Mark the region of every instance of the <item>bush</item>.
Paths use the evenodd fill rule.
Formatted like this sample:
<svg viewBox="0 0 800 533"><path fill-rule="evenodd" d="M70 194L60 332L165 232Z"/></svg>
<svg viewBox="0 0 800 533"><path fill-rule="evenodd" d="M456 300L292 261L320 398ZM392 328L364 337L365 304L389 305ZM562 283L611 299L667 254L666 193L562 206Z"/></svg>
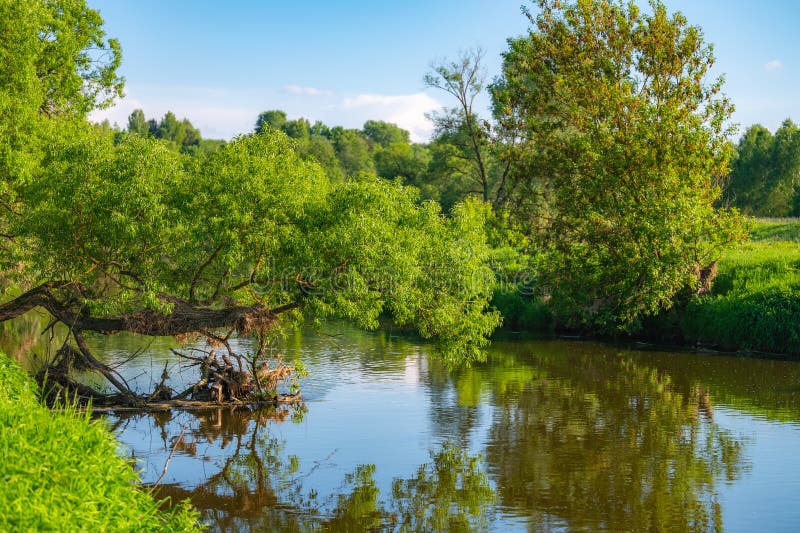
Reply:
<svg viewBox="0 0 800 533"><path fill-rule="evenodd" d="M503 328L508 329L542 333L552 333L554 326L553 315L545 302L540 297L524 295L515 284L502 284L495 289L491 303L501 314L503 318Z"/></svg>

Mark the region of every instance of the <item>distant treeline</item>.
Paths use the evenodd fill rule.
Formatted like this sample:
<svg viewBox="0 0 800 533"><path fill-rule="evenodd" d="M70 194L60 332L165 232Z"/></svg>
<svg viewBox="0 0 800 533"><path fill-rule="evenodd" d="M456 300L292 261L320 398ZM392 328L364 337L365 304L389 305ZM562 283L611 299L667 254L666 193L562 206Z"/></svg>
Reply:
<svg viewBox="0 0 800 533"><path fill-rule="evenodd" d="M800 216L800 128L788 118L773 135L768 129L760 125L754 125L747 129L737 146L736 154L731 164L731 171L725 192L724 198L728 205L737 207L746 214L761 217L775 217Z"/></svg>
<svg viewBox="0 0 800 533"><path fill-rule="evenodd" d="M313 160L320 164L331 179L338 180L364 173L374 174L387 179L399 179L406 185L413 185L420 190L422 199L438 201L446 211L468 196L481 194L471 174L472 167L462 154L464 149L453 130L440 129L429 144L411 143L409 132L392 123L376 120L367 120L361 129L351 129L340 126L330 126L318 121L312 124L305 118L290 120L283 110L269 110L261 113L255 122L254 132L259 133L269 128L281 131L294 140L297 151L305 158ZM203 156L215 151L226 143L222 139L203 139L198 129L186 118L179 120L174 113L168 112L159 120L147 117L140 108L130 114L125 132L162 139L173 149L191 155ZM118 136L124 132L114 131Z"/></svg>
<svg viewBox="0 0 800 533"><path fill-rule="evenodd" d="M203 139L198 129L186 118L179 120L173 112L168 112L159 120L153 118L147 119L142 109L136 109L129 115L126 132L146 137L151 137L162 140L167 146L176 151L191 155L206 155L215 151L225 144L225 141L217 139ZM118 139L124 132L113 126L113 128L107 120L98 126L112 133Z"/></svg>

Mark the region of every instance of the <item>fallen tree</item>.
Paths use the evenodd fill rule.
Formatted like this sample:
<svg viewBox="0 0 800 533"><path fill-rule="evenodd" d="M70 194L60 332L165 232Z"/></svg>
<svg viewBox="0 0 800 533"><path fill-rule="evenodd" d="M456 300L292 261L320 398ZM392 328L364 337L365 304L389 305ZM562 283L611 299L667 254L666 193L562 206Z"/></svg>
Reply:
<svg viewBox="0 0 800 533"><path fill-rule="evenodd" d="M16 69L0 74L0 134L5 142L0 154L0 323L43 308L51 318L45 332L63 324L65 339L43 373L52 385L76 396L132 404L165 399L167 391L135 392L118 372L91 351L87 336L129 332L146 336L204 336L216 352L200 362L185 358L207 374L206 392L222 402L263 393L262 380L269 381L289 371L263 350L278 328L312 318L340 318L365 328L376 328L383 316L437 340L442 354L452 363L476 359L500 317L487 306L494 281L483 224L488 208L475 201L454 208L447 218L434 203L420 203L416 190L367 175L332 182L318 165L299 157L292 140L275 130L237 138L209 156L193 157L178 153L156 139L97 127L86 120L90 110L109 105L122 88L117 42L105 39L100 16L79 1L67 4L37 0L23 16L12 2L0 12L0 32L14 37L0 42L0 54ZM91 369L104 376L115 392L95 390L70 378L74 367ZM245 358L229 349L232 336L253 336L256 352Z"/></svg>
<svg viewBox="0 0 800 533"><path fill-rule="evenodd" d="M73 139L52 145L33 185L20 188L18 209L5 220L15 239L8 244L17 266L6 270L5 279L27 289L0 304L0 323L39 308L51 317L45 332L61 323L67 332L61 346L39 375L54 393L92 401L96 404L141 405L154 402L196 400L220 402L279 400L276 386L266 386L278 378L291 383L295 369L264 351L276 329L312 318L339 318L373 329L384 316L437 340L442 353L452 364L479 358L487 337L500 318L487 307L493 283L483 229L486 207L476 202L456 207L447 219L434 204L420 204L413 190L369 176L333 185L318 167L300 160L287 137L273 132L237 139L197 167L151 140L130 137L113 142L88 126ZM111 335L122 332L154 337L203 337L215 351L201 362L190 352L181 356L201 372L191 392L133 390L122 375L91 351L86 335ZM71 369L90 369L104 376L115 392L94 389L71 378ZM230 338L253 336L255 352L247 357L230 349Z"/></svg>

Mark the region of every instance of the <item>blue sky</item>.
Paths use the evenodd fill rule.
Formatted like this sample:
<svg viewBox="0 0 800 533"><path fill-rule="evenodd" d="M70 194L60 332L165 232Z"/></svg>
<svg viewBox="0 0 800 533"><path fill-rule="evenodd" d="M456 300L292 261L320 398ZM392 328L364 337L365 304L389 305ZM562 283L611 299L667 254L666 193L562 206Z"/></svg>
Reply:
<svg viewBox="0 0 800 533"><path fill-rule="evenodd" d="M520 11L521 0L406 0L402 2L364 1L287 1L87 0L105 17L107 34L120 40L123 47L122 73L126 78L126 96L115 108L96 113L94 119L107 118L123 126L131 110L142 107L148 117L160 117L169 109L199 127L204 137L228 138L251 129L260 110L284 109L292 119L302 116L334 125L359 128L366 119L388 120L411 130L414 140L425 141L431 130L424 113L452 103L445 94L425 88L421 80L433 59L453 57L462 49L479 46L486 50L485 65L489 79L498 73L507 38L525 33L529 23ZM800 83L800 39L795 32L800 16L800 3L792 0L694 0L666 0L669 10L681 10L692 23L702 27L707 40L715 44L717 58L716 73L726 75L725 91L738 107L733 119L744 127L757 122L774 130L787 116L800 121L800 99L795 97Z"/></svg>

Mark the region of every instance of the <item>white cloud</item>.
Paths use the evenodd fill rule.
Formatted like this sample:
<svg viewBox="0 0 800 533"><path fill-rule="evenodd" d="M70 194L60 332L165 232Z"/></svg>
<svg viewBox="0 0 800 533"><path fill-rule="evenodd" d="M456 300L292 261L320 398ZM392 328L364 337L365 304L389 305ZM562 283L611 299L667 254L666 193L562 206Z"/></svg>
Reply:
<svg viewBox="0 0 800 533"><path fill-rule="evenodd" d="M773 59L764 65L765 70L769 71L773 71L782 69L784 67L783 63L779 60L777 59Z"/></svg>
<svg viewBox="0 0 800 533"><path fill-rule="evenodd" d="M314 96L332 96L333 92L332 91L320 89L312 87L305 87L294 85L285 85L284 89L287 93L295 95Z"/></svg>
<svg viewBox="0 0 800 533"><path fill-rule="evenodd" d="M394 123L410 132L412 142L425 142L429 140L433 129L433 124L425 115L430 112L441 108L442 104L437 100L426 93L421 92L408 95L393 95L360 94L349 98L345 98L340 108L351 114L355 114L364 118L362 122L371 119Z"/></svg>

